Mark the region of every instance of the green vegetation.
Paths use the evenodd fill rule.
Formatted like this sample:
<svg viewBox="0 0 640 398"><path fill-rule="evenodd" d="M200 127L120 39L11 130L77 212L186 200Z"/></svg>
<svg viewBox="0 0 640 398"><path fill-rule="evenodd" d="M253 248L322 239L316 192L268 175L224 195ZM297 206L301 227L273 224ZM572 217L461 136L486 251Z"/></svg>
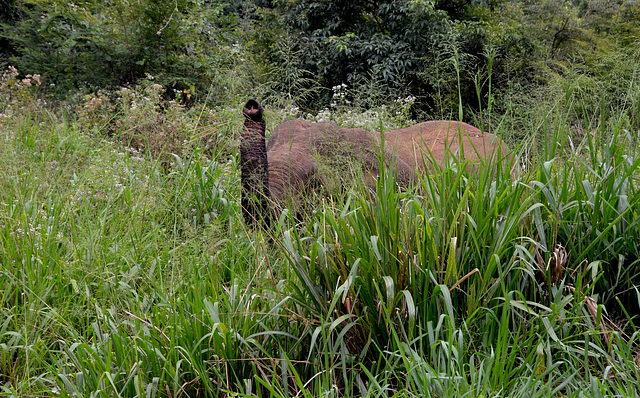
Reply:
<svg viewBox="0 0 640 398"><path fill-rule="evenodd" d="M9 0L0 20L4 24L1 59L7 62L0 80L0 396L129 397L242 396L571 397L638 396L640 279L640 55L637 44L637 2L613 2L603 9L600 1L510 1L240 2L77 2ZM504 138L515 150L518 175L511 177L511 165L489 159L473 173L458 165L432 171L410 190L399 191L391 173L379 177L375 192L356 182L341 196L309 198L320 205L300 221L285 210L269 231L247 229L241 214L237 147L242 127L241 105L253 95L264 101L269 132L283 120L298 117L379 131L404 126L431 116L467 120ZM311 26L311 12L321 16Z"/></svg>

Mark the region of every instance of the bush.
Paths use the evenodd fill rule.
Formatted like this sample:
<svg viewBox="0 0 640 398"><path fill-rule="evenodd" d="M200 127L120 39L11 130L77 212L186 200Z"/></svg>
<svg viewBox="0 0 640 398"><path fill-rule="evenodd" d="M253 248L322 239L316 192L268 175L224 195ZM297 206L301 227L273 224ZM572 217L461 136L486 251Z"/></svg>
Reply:
<svg viewBox="0 0 640 398"><path fill-rule="evenodd" d="M42 77L38 74L34 75L29 74L21 78L18 69L10 65L0 78L0 128L7 121L15 116L19 116L26 113L43 112L46 107L46 102L41 96Z"/></svg>
<svg viewBox="0 0 640 398"><path fill-rule="evenodd" d="M174 155L189 157L196 149L200 151L201 155L210 157L216 155L225 160L234 153L233 140L222 136L228 133L226 125L233 122L222 121L214 110L200 105L188 108L175 101L168 101L163 98L164 88L153 81L146 80L134 88L123 88L114 92L103 91L82 96L82 103L76 107L77 124L81 131L90 134L119 139L123 145L157 160L168 170L175 161Z"/></svg>

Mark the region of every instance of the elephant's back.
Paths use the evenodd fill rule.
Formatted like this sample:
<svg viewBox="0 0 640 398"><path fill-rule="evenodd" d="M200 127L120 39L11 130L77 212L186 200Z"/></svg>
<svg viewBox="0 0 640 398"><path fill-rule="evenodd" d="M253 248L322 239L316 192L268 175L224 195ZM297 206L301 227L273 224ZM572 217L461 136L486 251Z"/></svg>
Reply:
<svg viewBox="0 0 640 398"><path fill-rule="evenodd" d="M420 167L424 165L423 159L427 160L427 164L432 159L441 165L443 160L447 157L447 151L454 153L467 160L472 162L481 158L486 158L500 145L504 154L508 151L506 145L497 137L492 134L483 132L478 128L463 122L436 120L424 122L405 128L385 132L385 143L395 151L397 156L415 167Z"/></svg>
<svg viewBox="0 0 640 398"><path fill-rule="evenodd" d="M375 138L371 133L365 130L356 128L344 128L332 123L325 122L317 123L297 119L283 122L275 130L268 140L267 151L277 150L282 151L286 148L307 152L313 151L322 153L327 146L346 146L344 147L361 146L368 147L373 145Z"/></svg>

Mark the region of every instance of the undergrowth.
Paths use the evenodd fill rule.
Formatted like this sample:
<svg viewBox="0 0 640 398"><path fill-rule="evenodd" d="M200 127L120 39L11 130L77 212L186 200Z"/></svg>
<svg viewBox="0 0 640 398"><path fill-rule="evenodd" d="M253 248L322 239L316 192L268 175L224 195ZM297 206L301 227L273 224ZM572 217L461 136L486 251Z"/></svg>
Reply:
<svg viewBox="0 0 640 398"><path fill-rule="evenodd" d="M491 158L471 172L453 157L407 192L398 190L391 172L380 177L374 193L360 183L342 197L327 198L301 223L284 211L271 231L246 230L239 207L239 172L233 147L240 129L240 108L186 109L161 99L160 89L151 83L111 97L107 92L86 98L74 116L38 104L14 108L18 80L14 80L3 100L0 157L0 394L8 396L391 396L637 396L638 364L637 324L640 210L638 135L632 123L603 123L583 135L579 152L571 149L573 107L551 108L543 124L530 125L527 144L519 148L528 166L512 179L510 164ZM343 124L381 130L410 123L407 99L369 113L357 113L345 103L325 114ZM270 127L298 110L268 111ZM509 138L498 122L492 132ZM159 137L177 135L162 145Z"/></svg>

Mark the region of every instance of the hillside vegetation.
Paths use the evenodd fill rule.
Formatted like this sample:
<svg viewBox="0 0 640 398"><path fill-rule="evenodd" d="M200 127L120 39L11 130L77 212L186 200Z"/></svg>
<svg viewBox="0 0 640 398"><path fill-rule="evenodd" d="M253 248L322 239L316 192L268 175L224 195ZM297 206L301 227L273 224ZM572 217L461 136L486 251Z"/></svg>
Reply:
<svg viewBox="0 0 640 398"><path fill-rule="evenodd" d="M123 397L217 397L222 396L325 397L637 397L640 389L640 137L640 4L636 1L412 0L390 1L111 1L7 0L0 13L0 396ZM513 165L488 160L471 172L455 155L407 190L399 190L392 172L383 173L372 191L357 177L337 195L309 197L309 212L300 217L284 209L268 230L245 226L240 205L239 143L243 126L242 105L251 97L264 104L268 133L284 120L301 118L382 132L430 119L462 120L502 137L514 151Z"/></svg>

